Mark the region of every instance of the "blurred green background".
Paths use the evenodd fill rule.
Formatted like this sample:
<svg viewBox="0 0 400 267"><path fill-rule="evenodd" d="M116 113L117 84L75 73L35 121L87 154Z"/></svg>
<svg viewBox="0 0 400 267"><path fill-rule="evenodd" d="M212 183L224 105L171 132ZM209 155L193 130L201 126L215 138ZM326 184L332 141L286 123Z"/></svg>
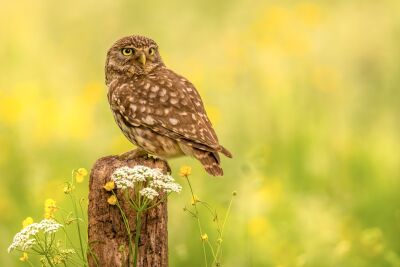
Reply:
<svg viewBox="0 0 400 267"><path fill-rule="evenodd" d="M216 206L223 215L233 190L238 191L225 233L223 259L223 266L272 266L276 267L303 266L400 266L400 4L399 0L277 1L126 1L18 1L0 1L0 172L2 184L0 188L0 266L22 266L18 253L7 254L6 249L26 216L32 216L37 222L43 215L43 203L46 198L52 197L61 205L67 205L62 191L64 181L70 178L71 169L82 167L90 168L97 158L126 151L132 147L115 124L107 103L103 71L106 51L117 38L132 34L146 35L156 40L166 65L189 79L197 86L221 141L235 155L232 160L223 158L224 178L209 177L197 162L188 158L172 160L173 174L184 187L182 194L170 198L169 209L170 266L203 266L201 244L195 222L182 208L190 203L189 190L178 174L179 167L186 164L193 167L192 182L197 195ZM206 230L212 237L211 219Z"/></svg>

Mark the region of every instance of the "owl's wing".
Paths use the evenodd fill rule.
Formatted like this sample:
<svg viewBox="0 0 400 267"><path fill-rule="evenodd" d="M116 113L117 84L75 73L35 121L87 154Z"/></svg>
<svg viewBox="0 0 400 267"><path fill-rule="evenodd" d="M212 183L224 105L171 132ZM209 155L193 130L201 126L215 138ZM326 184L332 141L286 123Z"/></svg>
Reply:
<svg viewBox="0 0 400 267"><path fill-rule="evenodd" d="M212 151L218 151L230 156L232 156L226 149L219 145L218 139L210 121L208 118L201 99L196 89L189 81L169 70L165 69L155 77L161 77L158 79L150 79L139 82L136 86L140 86L141 90L136 90L130 87L128 83L115 89L111 96L117 105L113 105L126 121L135 126L146 126L159 134L167 136L173 139L203 150Z"/></svg>

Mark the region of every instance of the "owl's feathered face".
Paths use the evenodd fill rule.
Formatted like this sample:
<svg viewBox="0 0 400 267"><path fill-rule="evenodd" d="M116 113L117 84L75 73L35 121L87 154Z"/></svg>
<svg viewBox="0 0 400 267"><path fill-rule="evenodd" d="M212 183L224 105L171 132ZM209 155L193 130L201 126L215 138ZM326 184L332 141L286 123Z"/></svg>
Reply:
<svg viewBox="0 0 400 267"><path fill-rule="evenodd" d="M142 36L134 35L130 36L124 37L114 43L107 53L106 68L105 67L106 79L107 84L116 76L122 77L120 76L132 77L136 75L146 75L150 73L158 67L164 65L158 51L158 46L152 39Z"/></svg>

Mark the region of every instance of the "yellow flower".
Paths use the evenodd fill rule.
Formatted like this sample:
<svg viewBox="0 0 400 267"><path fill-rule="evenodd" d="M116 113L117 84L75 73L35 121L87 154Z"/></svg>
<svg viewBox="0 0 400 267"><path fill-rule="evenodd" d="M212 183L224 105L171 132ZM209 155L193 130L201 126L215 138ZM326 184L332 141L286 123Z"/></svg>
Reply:
<svg viewBox="0 0 400 267"><path fill-rule="evenodd" d="M193 195L192 198L191 205L195 205L196 203L200 201L200 199L195 195Z"/></svg>
<svg viewBox="0 0 400 267"><path fill-rule="evenodd" d="M208 235L205 233L201 235L201 240L204 241L208 240Z"/></svg>
<svg viewBox="0 0 400 267"><path fill-rule="evenodd" d="M28 254L25 252L24 251L22 255L19 259L20 261L25 262L29 259Z"/></svg>
<svg viewBox="0 0 400 267"><path fill-rule="evenodd" d="M56 201L52 199L46 199L44 206L45 213L44 216L47 219L54 218L54 214L58 209L58 207L56 205Z"/></svg>
<svg viewBox="0 0 400 267"><path fill-rule="evenodd" d="M114 181L110 181L106 183L103 187L106 191L112 191L115 187L115 185Z"/></svg>
<svg viewBox="0 0 400 267"><path fill-rule="evenodd" d="M186 177L190 175L191 173L191 167L189 166L183 166L180 168L180 172L179 175L183 177Z"/></svg>
<svg viewBox="0 0 400 267"><path fill-rule="evenodd" d="M117 199L115 195L110 196L107 200L107 202L111 205L116 205L117 201Z"/></svg>
<svg viewBox="0 0 400 267"><path fill-rule="evenodd" d="M65 185L63 190L65 194L68 194L72 192L75 188L75 186L70 183L66 183L66 185Z"/></svg>
<svg viewBox="0 0 400 267"><path fill-rule="evenodd" d="M76 170L75 174L75 178L77 183L82 183L85 177L87 176L88 172L85 168L78 168L80 169Z"/></svg>
<svg viewBox="0 0 400 267"><path fill-rule="evenodd" d="M31 217L27 217L27 218L23 220L22 224L23 228L24 228L33 223L33 218Z"/></svg>

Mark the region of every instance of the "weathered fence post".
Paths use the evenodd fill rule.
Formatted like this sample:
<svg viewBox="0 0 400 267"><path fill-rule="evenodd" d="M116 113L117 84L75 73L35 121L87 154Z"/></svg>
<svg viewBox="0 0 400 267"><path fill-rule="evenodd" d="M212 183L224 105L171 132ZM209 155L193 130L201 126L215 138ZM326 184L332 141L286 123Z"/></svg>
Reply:
<svg viewBox="0 0 400 267"><path fill-rule="evenodd" d="M160 168L165 174L168 169L168 165L162 160L144 157L139 157L132 159L127 159L117 156L107 156L96 161L90 173L88 219L89 223L88 232L88 239L92 253L88 255L90 267L96 267L96 258L99 267L108 267L133 266L133 255L129 255L129 245L127 233L120 213L117 206L112 206L107 203L110 193L103 189L103 185L110 180L112 172L119 167L126 166L132 167L136 165L142 165L153 168ZM168 246L167 223L167 205L166 201L146 212L142 218L142 228L140 237L138 259L138 266L143 267L168 267ZM131 235L135 237L135 220L136 212L126 203L120 203L128 218L130 223ZM121 192L117 192L117 198L123 200Z"/></svg>

